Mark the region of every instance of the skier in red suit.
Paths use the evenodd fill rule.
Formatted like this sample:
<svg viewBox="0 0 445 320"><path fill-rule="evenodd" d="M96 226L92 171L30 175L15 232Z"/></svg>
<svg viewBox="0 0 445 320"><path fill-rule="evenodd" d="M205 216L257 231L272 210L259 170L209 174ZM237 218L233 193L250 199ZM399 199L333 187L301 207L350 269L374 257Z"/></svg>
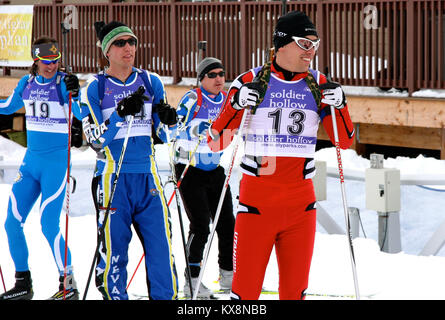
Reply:
<svg viewBox="0 0 445 320"><path fill-rule="evenodd" d="M275 28L274 37L275 55L270 68L270 78L265 91L255 79L262 67L252 69L238 76L231 86L224 106L208 132L208 143L213 152L227 148L237 131L241 130L245 145L244 155L240 167L243 174L240 184L239 202L234 235L233 264L234 275L230 298L246 300L258 299L272 248L275 246L279 271L279 299L305 299L316 229L316 202L312 179L315 174L315 164L314 157L318 128L320 121L333 143L334 136L330 106L335 107L336 119L340 148L345 149L351 147L354 131L343 91L339 84L327 81L326 77L318 71L309 68L320 42L315 26L303 12L294 11L280 17ZM315 82L319 94L318 101L309 81L310 77ZM241 122L245 112L246 120ZM263 95L263 101L257 105Z"/></svg>

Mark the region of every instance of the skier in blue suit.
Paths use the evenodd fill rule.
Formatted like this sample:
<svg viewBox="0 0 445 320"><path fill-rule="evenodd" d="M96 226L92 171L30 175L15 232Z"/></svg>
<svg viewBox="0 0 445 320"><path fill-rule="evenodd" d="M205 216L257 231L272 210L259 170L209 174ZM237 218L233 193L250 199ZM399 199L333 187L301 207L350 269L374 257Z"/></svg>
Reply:
<svg viewBox="0 0 445 320"><path fill-rule="evenodd" d="M55 300L66 299L78 299L78 293L74 279L69 248L67 254L67 272L65 292L64 293L65 242L59 227L60 216L64 201L67 176L69 92L72 91L72 112L76 118L81 119L79 106L77 102L79 98L79 79L74 75L68 75L59 71L59 67L61 55L56 40L48 37L41 37L33 43L32 52L34 62L30 74L23 77L19 82L12 95L5 100L0 100L0 114L12 114L22 107L26 108L27 150L12 189L9 201L5 228L7 233L10 252L15 265L16 272L15 276L16 282L14 287L0 296L0 300L13 299L31 299L33 295L32 283L30 269L28 265L28 250L23 228L28 215L37 199L41 195L40 211L42 230L51 248L59 273L59 291L50 298Z"/></svg>
<svg viewBox="0 0 445 320"><path fill-rule="evenodd" d="M178 180L179 180L189 162L190 166L178 188L190 223L187 247L191 281L185 281L184 291L185 297L192 296L189 283L196 291L204 251L210 232L209 223L214 220L226 176L223 168L220 164L221 152L214 152L209 149L206 140L200 142L198 146L199 137L205 136L211 121L217 116L225 101L227 95L224 90L225 78L225 70L221 61L213 57L207 57L198 64L197 73L201 86L186 93L179 102L177 110L179 120L177 126L170 128L175 139L174 147L175 151L175 173ZM221 208L220 214L216 229L218 237L218 261L220 274L219 283L221 289L226 291L230 290L233 276L233 244L235 220L233 211L231 188L228 186ZM210 299L214 298L211 291L202 282L196 295L200 299Z"/></svg>
<svg viewBox="0 0 445 320"><path fill-rule="evenodd" d="M122 23L114 21L101 27L98 34L103 54L109 61L109 69L92 77L82 90L81 104L84 133L89 144L97 153L97 161L93 184L93 194L98 215L98 250L96 272L96 286L105 300L124 300L129 298L126 290L127 280L128 247L132 236L132 224L141 241L145 254L148 286L150 299L170 300L177 298L177 277L171 243L171 230L169 218L169 212L154 157L154 146L153 139L155 134L162 135L161 130L162 124L172 125L176 123L176 111L167 104L163 85L158 75L150 72L133 67L137 45L137 37L129 27ZM134 116L113 199L110 200L112 187L128 126L128 116ZM104 220L107 206L112 201L105 225ZM142 86L146 88L143 94L137 91Z"/></svg>

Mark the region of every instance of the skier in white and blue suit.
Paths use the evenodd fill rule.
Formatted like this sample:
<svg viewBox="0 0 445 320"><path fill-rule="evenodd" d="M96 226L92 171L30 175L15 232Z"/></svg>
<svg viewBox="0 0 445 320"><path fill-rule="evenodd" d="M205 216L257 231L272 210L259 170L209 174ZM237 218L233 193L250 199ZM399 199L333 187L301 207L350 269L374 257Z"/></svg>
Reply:
<svg viewBox="0 0 445 320"><path fill-rule="evenodd" d="M138 40L130 28L122 23L114 21L102 27L98 34L102 51L110 63L106 71L93 76L82 90L82 99L81 104L84 132L88 142L97 153L97 162L93 182L93 193L98 214L98 245L99 251L96 269L96 285L104 299L116 300L129 299L126 291L127 279L128 247L132 236L131 225L133 225L142 244L145 254L148 290L150 299L168 300L177 298L177 278L171 242L171 229L169 219L169 212L154 156L154 148L153 137L164 124L171 125L176 124L177 112L166 103L166 95L163 84L157 74L133 68ZM105 226L103 222L120 156L128 127L127 117L131 114L134 118L116 187ZM146 87L144 95L136 92L140 86Z"/></svg>
<svg viewBox="0 0 445 320"><path fill-rule="evenodd" d="M210 233L209 223L214 220L223 187L226 177L224 168L220 164L221 152L214 152L210 150L205 139L200 141L199 137L205 136L210 123L218 114L223 105L227 95L224 90L225 80L225 72L223 64L219 59L212 57L207 57L198 64L197 72L201 87L189 91L184 95L178 105L177 111L179 120L177 126L170 128L175 139L175 173L178 180L184 172L186 165L190 163L188 170L184 176L179 188L185 209L190 222L189 233L187 246L191 280L185 282L184 291L185 296L191 296L190 281L194 291L196 289L205 247ZM228 185L221 208L220 214L216 229L218 237L218 261L220 274L219 283L221 290L230 290L233 276L233 265L232 261L235 218L233 213L232 196L230 188ZM196 295L200 299L213 299L212 292L202 282Z"/></svg>
<svg viewBox="0 0 445 320"><path fill-rule="evenodd" d="M67 284L65 294L63 292L65 257L65 242L59 226L60 216L64 201L67 177L68 137L69 91L73 92L72 103L72 111L75 117L81 120L78 102L79 82L75 75L67 75L58 71L61 57L56 40L48 37L41 37L34 42L32 49L34 61L30 74L22 77L12 95L5 100L0 100L0 114L12 114L24 106L26 110L27 150L12 189L9 201L5 228L7 233L10 252L15 265L16 273L16 282L14 288L1 295L0 300L7 299L32 299L33 293L30 269L28 265L28 249L23 229L26 220L37 199L41 195L40 210L42 230L51 248L59 273L59 291L50 298L53 299L78 299L78 292L72 275L71 256L68 248L67 257Z"/></svg>

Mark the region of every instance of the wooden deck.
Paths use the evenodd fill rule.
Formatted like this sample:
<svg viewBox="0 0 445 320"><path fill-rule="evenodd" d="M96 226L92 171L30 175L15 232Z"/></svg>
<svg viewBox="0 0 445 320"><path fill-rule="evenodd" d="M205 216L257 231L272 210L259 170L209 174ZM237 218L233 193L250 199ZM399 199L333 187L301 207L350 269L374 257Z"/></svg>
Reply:
<svg viewBox="0 0 445 320"><path fill-rule="evenodd" d="M440 158L445 160L445 101L438 99L416 98L374 97L361 97L348 96L348 104L352 120L355 125L356 131L355 143L352 147L361 155L368 144L435 150L440 150ZM327 137L323 130L319 130L319 139L326 140Z"/></svg>

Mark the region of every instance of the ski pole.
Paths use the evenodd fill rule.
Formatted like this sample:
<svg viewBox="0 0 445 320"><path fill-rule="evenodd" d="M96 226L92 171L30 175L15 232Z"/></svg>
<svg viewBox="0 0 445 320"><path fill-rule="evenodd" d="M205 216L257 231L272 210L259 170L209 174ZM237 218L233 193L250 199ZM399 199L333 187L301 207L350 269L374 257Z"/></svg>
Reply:
<svg viewBox="0 0 445 320"><path fill-rule="evenodd" d="M104 220L102 225L99 230L99 234L103 233L106 225L111 207L112 200L113 200L121 168L128 142L129 138L129 134L133 123L134 118L133 114L129 116L127 131L124 140L118 163L118 164L113 182L109 199L104 216ZM94 256L93 261L91 265L85 291L82 300L85 300L88 290L95 264L99 254L100 239L99 239L96 247Z"/></svg>
<svg viewBox="0 0 445 320"><path fill-rule="evenodd" d="M6 293L6 289L5 282L3 276L2 269L1 268L1 264L0 267L0 274L2 281L4 290Z"/></svg>
<svg viewBox="0 0 445 320"><path fill-rule="evenodd" d="M68 119L68 151L67 170L66 193L66 212L65 235L65 243L64 266L64 270L63 293L63 301L66 297L66 287L67 267L68 245L68 236L69 216L70 208L69 204L70 200L70 175L71 153L71 126L72 104L72 94L70 91L69 96Z"/></svg>
<svg viewBox="0 0 445 320"><path fill-rule="evenodd" d="M190 267L188 261L188 255L185 237L182 215L180 208L179 199L177 196L177 191L181 184L183 179L191 164L191 160L196 152L200 144L204 137L203 135L200 135L197 143L189 158L190 158L177 182L175 182L176 178L174 166L171 162L171 156L170 159L170 165L172 173L172 177L174 185L174 190L167 204L168 208L176 194L176 199L178 210L178 214L180 223L181 233L184 250L186 265L187 274L189 279L189 284L192 291L193 291L191 280L191 276ZM127 291L142 261L145 256L145 252L141 258L126 288ZM168 138L169 142L171 140ZM165 130L168 132L168 129Z"/></svg>
<svg viewBox="0 0 445 320"><path fill-rule="evenodd" d="M234 148L232 152L231 159L228 172L225 179L221 195L218 204L213 223L211 232L209 236L209 239L206 245L202 264L197 282L196 289L193 295L192 300L196 300L197 296L204 272L206 265L212 242L221 211L225 196L231 176L233 169L236 155L239 145L239 140L242 135L242 133L247 116L248 110L245 109L243 115L241 122L240 127L234 142Z"/></svg>
<svg viewBox="0 0 445 320"><path fill-rule="evenodd" d="M337 125L336 121L335 108L334 106L330 106L333 128L337 159L342 198L345 220L348 240L351 263L356 299L359 300L360 298L357 275L356 265L354 251L352 240L352 236L350 228L350 223L349 219L347 202L345 188L343 169L340 148Z"/></svg>
<svg viewBox="0 0 445 320"><path fill-rule="evenodd" d="M189 284L191 294L193 294L193 290L192 281L191 271L189 261L189 253L186 240L185 239L185 233L183 220L179 197L179 193L176 191L180 188L179 187L180 184L178 184L173 181L174 185L174 192L176 200L178 214L179 224L180 222L181 235L183 246L184 255L185 259L186 267L187 280ZM173 168L172 175L175 175L175 172Z"/></svg>
<svg viewBox="0 0 445 320"><path fill-rule="evenodd" d="M181 234L185 259L187 276L189 284L191 295L193 295L194 291L192 284L192 279L190 266L188 256L189 258L189 254L185 237L185 233L183 221L182 217L182 213L180 204L178 191L183 179L191 164L192 159L197 151L199 146L204 138L204 134L201 134L198 139L198 141L194 149L190 155L189 160L186 165L178 181L176 181L176 173L175 168L173 162L173 157L170 157L170 164L172 172L172 176L174 185L174 194L175 194L179 220L180 224ZM209 122L210 123L213 121L209 120ZM171 203L172 196L170 201Z"/></svg>
<svg viewBox="0 0 445 320"><path fill-rule="evenodd" d="M336 151L338 165L339 175L342 197L346 229L346 235L348 239L349 250L354 284L356 299L359 300L360 298L358 279L357 275L356 264L351 232L346 195L344 178L342 161L341 156L341 150L339 142L338 130L337 126L335 110L335 106L330 106L330 110L332 119L333 130L334 136L334 140ZM326 77L328 82L332 81L330 76L328 67L326 67Z"/></svg>
<svg viewBox="0 0 445 320"><path fill-rule="evenodd" d="M66 211L65 234L64 271L63 284L63 300L67 299L66 298L66 286L67 268L68 246L68 237L69 215L70 209L69 205L70 197L70 175L71 153L71 129L72 107L72 92L69 92L68 105L68 115L67 119L68 125L68 140L67 171L66 194ZM66 28L64 23L61 23L64 43L64 60L67 73L71 72L70 68L67 63L66 59L67 49L66 36L69 31L70 30Z"/></svg>

